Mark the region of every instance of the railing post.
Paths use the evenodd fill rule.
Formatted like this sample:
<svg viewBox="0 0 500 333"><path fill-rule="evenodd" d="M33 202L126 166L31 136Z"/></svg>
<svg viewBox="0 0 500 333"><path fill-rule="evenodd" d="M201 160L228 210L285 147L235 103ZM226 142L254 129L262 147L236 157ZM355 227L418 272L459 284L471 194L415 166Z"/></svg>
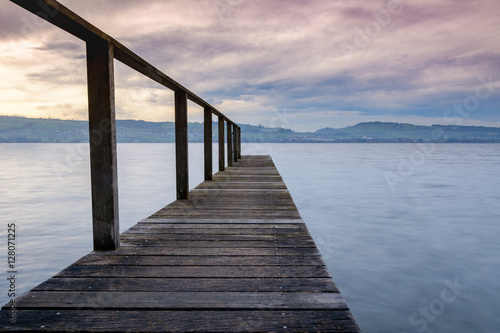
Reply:
<svg viewBox="0 0 500 333"><path fill-rule="evenodd" d="M237 136L237 125L235 124L234 123L232 127L233 141L233 161L236 162L237 162L238 158L238 153Z"/></svg>
<svg viewBox="0 0 500 333"><path fill-rule="evenodd" d="M87 79L88 91L90 156L92 199L93 233L94 251L103 251L116 250L119 246L119 220L117 166L115 109L114 90L114 47L105 40L96 39L87 41L86 45L87 59Z"/></svg>
<svg viewBox="0 0 500 333"><path fill-rule="evenodd" d="M233 164L233 151L232 136L233 138L232 131L232 123L228 121L227 124L227 152L228 166L232 166Z"/></svg>
<svg viewBox="0 0 500 333"><path fill-rule="evenodd" d="M224 143L225 145L224 124L225 120L224 116L220 115L218 118L218 142L219 150L218 148L219 154L219 171L224 171L225 169L225 153L224 155L225 148Z"/></svg>
<svg viewBox="0 0 500 333"><path fill-rule="evenodd" d="M177 200L188 199L189 184L188 169L188 125L187 102L187 92L178 90L180 91L175 91L175 135L176 157L176 172L177 194Z"/></svg>
<svg viewBox="0 0 500 333"><path fill-rule="evenodd" d="M212 130L212 109L209 107L205 107L204 110L204 160L205 176L205 180L212 180L213 169L212 160L212 135L213 137Z"/></svg>
<svg viewBox="0 0 500 333"><path fill-rule="evenodd" d="M238 126L238 158L241 159L241 127Z"/></svg>

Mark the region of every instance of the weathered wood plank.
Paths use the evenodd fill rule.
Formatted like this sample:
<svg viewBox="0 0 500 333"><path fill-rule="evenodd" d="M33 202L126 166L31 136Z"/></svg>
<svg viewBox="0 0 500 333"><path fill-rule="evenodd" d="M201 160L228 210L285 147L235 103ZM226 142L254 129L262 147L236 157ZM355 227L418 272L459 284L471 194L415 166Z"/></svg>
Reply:
<svg viewBox="0 0 500 333"><path fill-rule="evenodd" d="M195 188L198 189L258 189L262 190L269 189L286 189L286 184L278 182L277 183L261 182L232 182L226 181L228 182L219 182L215 184L207 183L202 183Z"/></svg>
<svg viewBox="0 0 500 333"><path fill-rule="evenodd" d="M247 224L223 223L215 225L214 223L194 223L196 222L172 223L168 222L162 223L154 223L153 221L162 219L154 219L149 222L139 223L122 234L135 233L148 233L193 234L248 235L274 235L272 234L293 236L300 235L309 236L306 229L299 224L292 225L283 223L277 224L275 228L269 227L267 223L257 224L251 223Z"/></svg>
<svg viewBox="0 0 500 333"><path fill-rule="evenodd" d="M275 311L268 310L252 311L202 311L198 310L182 311L130 311L125 310L115 311L101 311L89 310L85 311L63 310L43 310L39 311L21 310L17 311L17 323L13 326L1 324L0 328L6 331L52 331L105 332L123 331L136 332L275 332L340 332L351 333L360 332L349 311L314 311L281 310ZM0 314L0 323L7 323L7 312L3 310Z"/></svg>
<svg viewBox="0 0 500 333"><path fill-rule="evenodd" d="M162 292L112 292L88 291L84 292L60 291L31 291L17 299L16 303L19 310L39 309L46 310L63 308L67 309L90 310L104 310L111 309L115 310L126 309L136 310L140 309L149 310L166 310L170 309L181 310L211 309L215 310L226 309L253 310L257 309L304 310L334 310L339 311L348 309L344 299L340 293L318 293L304 292L296 293L274 292Z"/></svg>
<svg viewBox="0 0 500 333"><path fill-rule="evenodd" d="M108 42L97 38L93 40L89 40L86 44L89 117L90 151L93 229L94 250L112 250L119 247L119 220L117 166L115 109L114 82L114 47Z"/></svg>
<svg viewBox="0 0 500 333"><path fill-rule="evenodd" d="M228 227L237 223L247 223L247 221L249 225L256 224L268 225L270 222L278 225L287 225L291 223L289 222L297 221L296 225L297 224L302 224L303 220L301 218L285 219L267 219L261 218L257 219L255 218L235 219L219 218L215 219L211 218L183 218L177 217L173 218L157 217L153 216L142 220L138 223L141 225L149 225L147 224L156 225L163 224L167 225L171 225L175 224L184 225L188 228L192 225L197 225L204 224L208 226L206 227L216 224L224 224ZM178 227L182 228L181 226ZM275 228L279 229L278 227Z"/></svg>
<svg viewBox="0 0 500 333"><path fill-rule="evenodd" d="M212 148L212 135L213 137L212 128L212 110L210 106L205 106L204 109L204 162L205 180L212 180L213 172L213 168L212 155L213 157Z"/></svg>
<svg viewBox="0 0 500 333"><path fill-rule="evenodd" d="M179 218L177 219L166 219L148 218L139 222L129 229L138 227L143 228L170 228L174 230L180 228L197 229L195 228L212 229L260 229L264 230L285 229L292 232L297 231L304 231L308 232L306 227L302 219L243 219L239 220L221 219L215 219L207 218L202 220L198 219Z"/></svg>
<svg viewBox="0 0 500 333"><path fill-rule="evenodd" d="M271 243L275 241L281 244L288 242L294 241L312 243L312 239L306 234L299 235L293 234L282 234L278 236L277 234L257 235L247 235L243 234L229 235L212 234L208 235L204 234L168 234L164 233L154 234L149 232L145 233L122 233L121 240L126 240L132 242L139 241L186 241L209 242L219 242L223 241L227 242L229 241L233 242L238 241L238 242L245 241L257 241Z"/></svg>
<svg viewBox="0 0 500 333"><path fill-rule="evenodd" d="M138 234L135 235L138 237L123 237L121 240L121 246L164 247L189 248L237 248L241 247L254 248L315 248L315 243L310 239L296 240L298 239L275 241L253 241L249 240L243 241L234 241L216 240L212 241L194 240L189 240L183 241L179 240L157 239L150 237L142 237Z"/></svg>
<svg viewBox="0 0 500 333"><path fill-rule="evenodd" d="M331 277L325 266L208 266L113 266L78 266L72 265L55 275L55 277L92 277L96 278L119 277L127 277L131 278L138 277L173 278L213 278L217 277L222 278L276 278L280 277L299 278L326 278Z"/></svg>
<svg viewBox="0 0 500 333"><path fill-rule="evenodd" d="M227 154L228 166L232 166L234 162L233 153L234 155L233 148L233 140L232 127L233 127L231 122L227 122L226 134L227 146Z"/></svg>
<svg viewBox="0 0 500 333"><path fill-rule="evenodd" d="M299 256L318 255L319 251L315 248L311 247L305 248L184 248L162 247L156 247L124 246L115 251L102 251L103 255L115 254L124 255L162 255L191 256L195 255L210 256L240 256L244 255L259 256Z"/></svg>
<svg viewBox="0 0 500 333"><path fill-rule="evenodd" d="M138 291L163 292L167 291L184 292L272 292L278 291L283 292L338 292L338 289L331 278L288 278L284 277L276 278L187 278L121 278L52 278L32 289L38 291Z"/></svg>
<svg viewBox="0 0 500 333"><path fill-rule="evenodd" d="M302 256L294 257L290 256L282 260L273 256L168 256L110 255L104 256L94 253L85 256L74 263L74 265L83 266L87 265L96 266L102 265L115 266L119 265L134 266L215 266L308 266L325 265L321 256Z"/></svg>
<svg viewBox="0 0 500 333"><path fill-rule="evenodd" d="M187 92L178 90L180 91L175 91L175 136L176 158L176 175L177 197L178 200L187 199L189 190L188 151L188 129Z"/></svg>

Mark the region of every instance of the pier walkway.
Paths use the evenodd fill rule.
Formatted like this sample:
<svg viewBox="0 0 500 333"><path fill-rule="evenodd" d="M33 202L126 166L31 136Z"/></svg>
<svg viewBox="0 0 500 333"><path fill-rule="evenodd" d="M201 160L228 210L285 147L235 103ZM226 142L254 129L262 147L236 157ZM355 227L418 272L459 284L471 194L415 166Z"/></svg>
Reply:
<svg viewBox="0 0 500 333"><path fill-rule="evenodd" d="M8 307L1 311L2 322L1 329L14 331L173 332L360 332L341 294L337 288L282 179L269 156L243 156L240 160L189 192L188 200L177 200L121 234L120 239L121 245L116 251L94 251L16 300L16 325L7 325Z"/></svg>

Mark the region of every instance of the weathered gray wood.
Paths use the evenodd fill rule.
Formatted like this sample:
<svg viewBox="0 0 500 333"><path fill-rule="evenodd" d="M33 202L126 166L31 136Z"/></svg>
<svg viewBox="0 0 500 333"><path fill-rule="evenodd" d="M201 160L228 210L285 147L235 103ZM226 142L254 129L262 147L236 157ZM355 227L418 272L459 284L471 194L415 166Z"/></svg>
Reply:
<svg viewBox="0 0 500 333"><path fill-rule="evenodd" d="M212 128L212 109L209 107L205 107L204 110L204 162L205 176L205 180L212 180L213 171L212 158L213 154L212 153L212 135L213 137Z"/></svg>
<svg viewBox="0 0 500 333"><path fill-rule="evenodd" d="M238 133L237 131L238 139L238 147L239 145L238 152L238 157L240 160L242 156L241 153L241 127L238 127Z"/></svg>
<svg viewBox="0 0 500 333"><path fill-rule="evenodd" d="M271 233L263 235L247 234L235 234L229 235L213 234L196 234L160 233L151 233L155 231L150 229L147 232L143 231L143 233L121 233L121 240L134 241L177 241L175 242L184 241L222 242L221 241L227 242L230 241L235 242L252 241L269 242L276 241L281 244L296 241L300 243L305 242L309 243L312 241L309 235L305 234L283 234Z"/></svg>
<svg viewBox="0 0 500 333"><path fill-rule="evenodd" d="M214 188L222 189L280 189L287 190L286 186L282 183L277 183L255 182L242 182L238 181L232 182L226 181L228 182L219 182ZM209 189L214 187L213 185L204 182L197 186L196 189Z"/></svg>
<svg viewBox="0 0 500 333"><path fill-rule="evenodd" d="M338 292L338 289L331 278L288 278L284 277L276 278L168 278L147 278L143 277L128 278L124 277L114 278L65 278L59 277L47 280L33 289L35 291L108 291L110 292L117 291L176 292L274 292L278 291L283 292Z"/></svg>
<svg viewBox="0 0 500 333"><path fill-rule="evenodd" d="M222 309L255 310L260 309L301 310L331 310L340 311L349 309L340 293L316 293L304 292L296 293L274 292L198 292L194 293L178 292L104 292L96 291L78 292L60 291L56 292L46 291L32 291L16 299L16 303L18 310L41 309L47 310L62 308L83 310L87 309L94 310L99 309L103 310L110 309L118 310L123 309L165 310L172 309L178 310L199 309L211 310Z"/></svg>
<svg viewBox="0 0 500 333"><path fill-rule="evenodd" d="M114 92L113 45L103 40L97 39L87 41L87 68L89 115L90 155L92 195L94 250L113 250L119 247L119 221L116 141L115 107Z"/></svg>
<svg viewBox="0 0 500 333"><path fill-rule="evenodd" d="M210 268L203 266L101 266L76 266L72 265L56 275L56 277L64 277L68 278L81 277L107 278L110 277L124 277L133 278L137 277L172 278L277 278L281 277L296 278L328 278L330 275L324 266L210 266Z"/></svg>
<svg viewBox="0 0 500 333"><path fill-rule="evenodd" d="M224 116L219 116L218 119L218 142L219 162L219 171L224 171L225 169L225 135L224 130L225 132L224 125Z"/></svg>
<svg viewBox="0 0 500 333"><path fill-rule="evenodd" d="M233 138L232 136L233 148L233 161L236 162L238 161L238 152L237 133L237 125L235 124L233 124L232 128L232 132Z"/></svg>
<svg viewBox="0 0 500 333"><path fill-rule="evenodd" d="M217 232L224 229L231 230L237 234L242 233L249 233L247 230L240 230L243 229L252 229L250 233L255 233L258 229L268 233L279 232L281 228L285 232L290 232L299 231L303 232L307 230L304 222L301 220L294 222L296 220L259 220L253 220L247 219L235 221L233 220L205 219L201 221L197 220L182 219L178 220L168 220L161 221L161 219L145 219L128 230L135 228L155 228L177 232L177 231L186 232L182 229L189 229L193 230L200 229L213 229Z"/></svg>
<svg viewBox="0 0 500 333"><path fill-rule="evenodd" d="M187 102L187 94L183 91L175 91L175 134L176 156L176 172L177 194L177 200L188 199L189 185L188 158L188 125Z"/></svg>
<svg viewBox="0 0 500 333"><path fill-rule="evenodd" d="M196 227L192 228L174 227L176 226L164 228L153 223L149 224L141 224L122 233L122 236L133 234L149 234L151 233L160 237L198 237L207 236L206 240L211 238L209 237L273 237L309 237L309 233L302 231L296 231L289 229L283 229L279 228L273 229L250 228L246 229L240 228L232 228L233 224L229 224L229 228L206 228ZM151 225L153 227L147 227L147 225Z"/></svg>
<svg viewBox="0 0 500 333"><path fill-rule="evenodd" d="M236 248L184 248L162 247L135 247L128 246L122 247L113 252L103 252L103 255L115 254L124 255L160 255L189 256L241 256L245 255L256 256L317 256L320 252L315 248L242 248L244 247Z"/></svg>
<svg viewBox="0 0 500 333"><path fill-rule="evenodd" d="M152 217L145 219L140 221L140 223L148 224L149 223L153 224L166 223L185 223L189 225L198 223L210 225L215 223L226 224L233 224L235 220L234 219L216 218L178 218L165 218L152 216ZM283 219L273 218L269 219L261 218L241 218L236 221L239 223L244 223L267 224L271 223L282 224L289 224L290 222L297 221L298 224L304 221L300 218L288 219Z"/></svg>
<svg viewBox="0 0 500 333"><path fill-rule="evenodd" d="M248 311L243 310L223 311L206 311L200 310L178 311L167 310L153 311L135 310L104 311L88 310L84 311L64 310L43 310L39 311L21 310L17 312L17 323L14 327L6 325L7 321L7 311L2 311L0 319L0 327L6 331L44 331L125 332L187 332L331 332L355 333L360 331L349 311L293 310L280 310L275 311L268 310Z"/></svg>
<svg viewBox="0 0 500 333"><path fill-rule="evenodd" d="M250 256L246 255L242 256L184 256L180 257L174 256L144 256L134 255L130 256L122 255L112 255L104 256L93 253L85 256L73 264L79 266L115 266L119 265L126 266L319 266L325 265L321 256L286 257L285 260L279 260L279 258L266 256Z"/></svg>
<svg viewBox="0 0 500 333"><path fill-rule="evenodd" d="M233 136L232 127L233 127L231 122L227 122L227 130L226 128L227 136L227 155L228 165L230 168L233 164L234 159L233 158Z"/></svg>

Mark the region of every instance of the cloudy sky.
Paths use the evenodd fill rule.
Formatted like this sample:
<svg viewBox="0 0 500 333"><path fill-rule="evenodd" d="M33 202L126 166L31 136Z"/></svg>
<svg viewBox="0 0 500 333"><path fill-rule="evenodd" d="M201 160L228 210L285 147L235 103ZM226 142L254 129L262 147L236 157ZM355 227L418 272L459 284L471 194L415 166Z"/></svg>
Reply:
<svg viewBox="0 0 500 333"><path fill-rule="evenodd" d="M500 126L500 1L496 0L279 0L68 0L60 2L113 37L158 68L209 102L237 122L310 131L325 127L342 127L365 121L389 121L419 124L462 124ZM7 1L2 1L0 15L0 114L75 119L87 119L85 43ZM117 119L173 120L173 93L115 61ZM191 105L189 121L201 121L201 108Z"/></svg>

